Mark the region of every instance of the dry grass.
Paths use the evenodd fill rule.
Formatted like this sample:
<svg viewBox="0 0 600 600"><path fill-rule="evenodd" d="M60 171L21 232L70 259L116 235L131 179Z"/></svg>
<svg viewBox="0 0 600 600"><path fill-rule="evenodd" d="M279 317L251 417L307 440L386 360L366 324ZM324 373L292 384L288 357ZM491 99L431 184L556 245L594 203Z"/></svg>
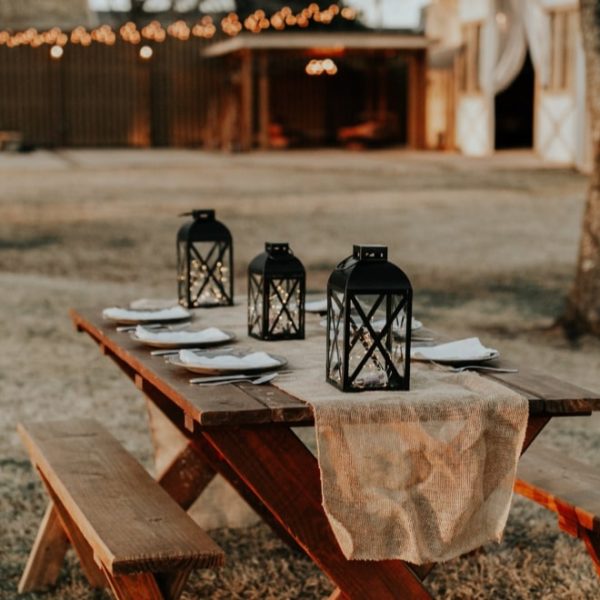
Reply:
<svg viewBox="0 0 600 600"><path fill-rule="evenodd" d="M108 304L140 297L173 295L175 215L192 207L214 206L234 232L239 275L266 239L286 239L309 267L309 288L322 291L327 272L358 241L389 243L393 258L407 269L416 287L417 316L428 324L457 336L473 332L516 360L593 388L600 389L600 342L585 338L576 348L544 329L560 311L574 266L585 187L585 178L568 171L543 169L528 155L508 155L496 161L471 161L457 157L389 151L368 153L310 152L232 156L186 152L83 152L0 157L0 284L2 292L0 348L0 598L15 598L15 587L44 507L43 492L15 436L17 420L54 418L65 415L95 415L150 469L152 460L142 398L109 361L100 356L87 338L73 333L65 312L70 305ZM581 544L558 532L553 516L521 499L516 499L503 542L436 568L429 581L432 591L443 598L592 598L600 596L600 585ZM332 589L328 581L306 560L289 552L262 524L243 529L218 529L214 535L227 551L229 565L218 574L197 572L187 590L188 598L321 598ZM600 467L598 418L555 420L542 435L545 440ZM77 599L105 597L88 589L72 556L56 588L42 597ZM212 510L228 496L217 484L201 519L221 524L246 518Z"/></svg>

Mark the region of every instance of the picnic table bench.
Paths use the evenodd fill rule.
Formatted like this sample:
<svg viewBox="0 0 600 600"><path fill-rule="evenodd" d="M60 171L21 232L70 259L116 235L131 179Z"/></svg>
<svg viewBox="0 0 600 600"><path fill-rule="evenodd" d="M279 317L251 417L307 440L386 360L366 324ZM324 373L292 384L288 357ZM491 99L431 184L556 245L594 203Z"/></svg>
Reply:
<svg viewBox="0 0 600 600"><path fill-rule="evenodd" d="M522 458L519 463L515 491L557 514L559 526L565 532L583 541L598 573L600 576L600 474L597 470L582 462L567 456L547 445L537 442Z"/></svg>
<svg viewBox="0 0 600 600"><path fill-rule="evenodd" d="M59 575L69 539L77 554L85 576L92 587L109 586L118 600L174 600L178 598L193 568L217 567L223 563L223 551L150 476L110 433L93 420L72 420L19 425L18 430L51 499L19 585L19 592L38 590L54 583Z"/></svg>
<svg viewBox="0 0 600 600"><path fill-rule="evenodd" d="M101 318L101 309L70 312L76 328L88 334L146 396L151 415L153 434L160 435L161 421L175 426L186 440L184 447L160 478L161 484L183 506L189 506L202 492L216 473L220 473L284 540L305 552L338 587L332 597L383 600L387 598L431 598L423 582L433 565L415 566L400 560L374 561L349 561L342 554L322 507L318 461L291 428L314 424L312 410L306 399L294 397L271 385L257 386L242 383L223 386L216 390L189 385L190 374L167 364ZM553 377L522 369L517 373L492 373L486 375L521 393L528 399L530 412L524 446L524 452L553 417L585 416L600 408L600 395ZM243 309L238 308L205 310L211 325L232 331L242 338L247 333ZM323 350L323 332L316 323L307 323L306 339L302 344L307 354ZM253 341L253 347L272 350L274 346ZM286 355L286 341L277 344L277 352Z"/></svg>

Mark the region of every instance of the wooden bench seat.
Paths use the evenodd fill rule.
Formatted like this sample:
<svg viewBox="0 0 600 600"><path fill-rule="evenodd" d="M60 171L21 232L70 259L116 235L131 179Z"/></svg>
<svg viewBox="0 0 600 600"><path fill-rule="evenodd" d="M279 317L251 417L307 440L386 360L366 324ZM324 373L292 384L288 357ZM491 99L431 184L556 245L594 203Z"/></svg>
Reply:
<svg viewBox="0 0 600 600"><path fill-rule="evenodd" d="M58 576L69 540L77 553L84 573L92 586L100 587L108 584L117 598L131 600L139 598L157 600L178 597L192 569L220 566L223 561L223 552L213 541L122 446L111 434L93 420L71 420L56 422L19 425L18 431L51 499L19 586L19 592L36 590L53 584Z"/></svg>
<svg viewBox="0 0 600 600"><path fill-rule="evenodd" d="M581 462L568 457L552 448L537 442L520 458L515 485L515 492L534 501L557 514L560 528L571 535L580 538L584 543L600 576L600 471Z"/></svg>

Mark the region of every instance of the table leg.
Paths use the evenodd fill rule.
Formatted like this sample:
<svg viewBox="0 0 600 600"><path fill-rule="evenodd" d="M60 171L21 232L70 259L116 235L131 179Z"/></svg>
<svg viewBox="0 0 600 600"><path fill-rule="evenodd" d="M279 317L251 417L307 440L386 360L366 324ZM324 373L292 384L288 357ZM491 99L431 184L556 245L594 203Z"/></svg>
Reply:
<svg viewBox="0 0 600 600"><path fill-rule="evenodd" d="M319 468L316 459L287 426L267 426L250 428L205 429L200 433L226 461L237 475L252 491L305 552L337 585L343 598L366 600L405 599L430 599L430 595L417 575L401 560L375 561L349 561L344 557L334 536L322 506Z"/></svg>
<svg viewBox="0 0 600 600"><path fill-rule="evenodd" d="M539 417L530 417L528 421L525 437L522 449L523 454L531 444L541 432L548 423L552 417L546 416L541 416Z"/></svg>
<svg viewBox="0 0 600 600"><path fill-rule="evenodd" d="M295 541L281 524L273 518L270 512L248 486L234 471L217 451L199 434L194 435L186 426L186 421L182 410L159 390L145 380L137 386L145 393L147 397L169 422L183 435L187 438L198 462L209 467L212 471L220 474L239 494L262 519L272 527L276 534L294 550L299 550L298 546Z"/></svg>
<svg viewBox="0 0 600 600"><path fill-rule="evenodd" d="M157 480L178 504L187 511L214 478L216 474L215 470L205 461L199 455L187 439L178 429L150 399L146 398L147 409L151 436L155 450L155 464L157 472Z"/></svg>

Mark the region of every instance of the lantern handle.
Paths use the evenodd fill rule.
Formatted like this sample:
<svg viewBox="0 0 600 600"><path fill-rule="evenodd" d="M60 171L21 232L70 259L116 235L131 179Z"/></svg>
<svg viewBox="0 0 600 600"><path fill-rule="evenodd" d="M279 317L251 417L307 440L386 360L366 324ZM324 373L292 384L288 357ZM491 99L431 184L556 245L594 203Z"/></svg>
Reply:
<svg viewBox="0 0 600 600"><path fill-rule="evenodd" d="M215 209L193 209L193 210L185 212L179 214L178 217L192 216L194 219L198 219L202 218L207 220L214 219L215 215Z"/></svg>

